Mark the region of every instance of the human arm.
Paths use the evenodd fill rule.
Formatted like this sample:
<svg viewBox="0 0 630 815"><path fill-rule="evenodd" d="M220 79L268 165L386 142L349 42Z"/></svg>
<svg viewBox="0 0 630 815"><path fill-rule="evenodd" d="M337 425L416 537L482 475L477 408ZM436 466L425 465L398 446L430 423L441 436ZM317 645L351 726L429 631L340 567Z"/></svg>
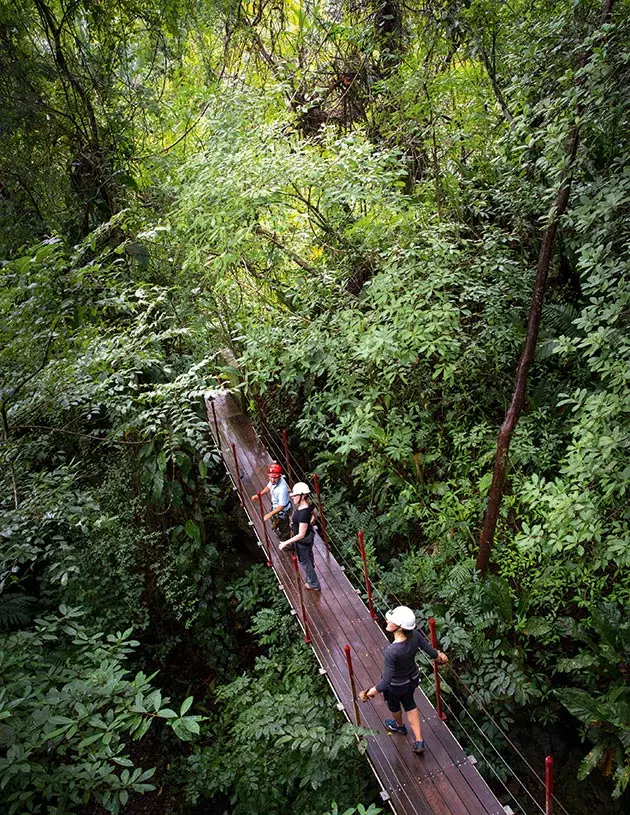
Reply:
<svg viewBox="0 0 630 815"><path fill-rule="evenodd" d="M359 695L359 699L363 702L367 702L371 698L377 695L378 692L375 685L374 687L364 690L360 691Z"/></svg>
<svg viewBox="0 0 630 815"><path fill-rule="evenodd" d="M269 487L267 484L261 491L260 489L260 493L256 493L251 496L252 503L253 502L258 500L258 495L260 494L261 496L267 494L269 491Z"/></svg>
<svg viewBox="0 0 630 815"><path fill-rule="evenodd" d="M264 516L264 520L266 521L270 519L275 515L278 514L284 510L286 508L282 505L280 505L267 512Z"/></svg>
<svg viewBox="0 0 630 815"><path fill-rule="evenodd" d="M382 676L379 682L374 686L374 690L379 693L388 688L394 672L394 658L389 649L386 649L384 656L384 668Z"/></svg>
<svg viewBox="0 0 630 815"><path fill-rule="evenodd" d="M366 692L367 697L371 698L379 693L381 693L388 688L393 677L395 669L396 658L395 655L395 645L391 645L384 651L384 666L382 676L378 683L367 691Z"/></svg>
<svg viewBox="0 0 630 815"><path fill-rule="evenodd" d="M298 533L286 541L280 544L279 548L284 549L296 542L305 538L309 529L309 524L305 522L299 522Z"/></svg>
<svg viewBox="0 0 630 815"><path fill-rule="evenodd" d="M419 646L431 659L436 661L439 664L445 664L448 662L448 658L446 654L433 647L429 641L418 630L419 642Z"/></svg>

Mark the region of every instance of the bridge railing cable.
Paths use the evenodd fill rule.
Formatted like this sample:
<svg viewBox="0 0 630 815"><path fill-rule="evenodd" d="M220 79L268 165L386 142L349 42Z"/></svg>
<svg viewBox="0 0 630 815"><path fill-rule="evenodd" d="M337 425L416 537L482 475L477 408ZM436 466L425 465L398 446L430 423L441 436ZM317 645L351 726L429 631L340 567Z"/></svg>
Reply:
<svg viewBox="0 0 630 815"><path fill-rule="evenodd" d="M522 761L536 780L544 787L544 783L542 779L483 704L475 692L470 690L464 681L451 665L450 674L459 682L476 704ZM471 714L466 704L451 688L450 693L481 736L508 771L509 775L516 781L535 806L542 812L544 811L529 790L510 766ZM265 423L266 437L264 442L277 461L281 461L287 452L284 444L275 428ZM344 551L333 538L332 545L345 564L347 569L355 578L358 585L362 584L362 575L359 566L349 562ZM452 718L457 724L471 744L479 751L480 755L485 755L463 724L460 716L447 704L447 708L451 713ZM505 784L496 769L486 760L486 764L516 806L523 812L523 808ZM377 598L376 606L383 616L391 604L377 588L372 592ZM301 466L294 456L289 453L292 470L297 473L302 480L309 481L310 477ZM424 679L430 684L431 680L421 664L420 666ZM568 815L567 811L554 795L554 800L563 812ZM327 522L327 529L334 531L334 526ZM402 604L399 598L394 596L397 603ZM219 437L219 448L222 442ZM237 489L235 481L233 488Z"/></svg>
<svg viewBox="0 0 630 815"><path fill-rule="evenodd" d="M534 779L545 789L545 781L523 754L504 729L486 707L477 693L471 689L451 664L448 672L461 686L519 759ZM506 770L539 811L544 813L544 809L538 802L516 772L501 754L487 734L474 719L465 701L450 686L450 694L478 732L479 735ZM344 571L353 578L355 585L363 586L363 575L358 559L356 563L349 561L345 550L337 542L347 536L338 529L333 515L327 514L326 526L331 547L344 566ZM259 422L264 425L266 440L269 451L276 460L281 463L285 460L286 453L283 440L277 430L259 416ZM372 583L372 598L375 607L383 617L392 604L392 599L400 606L404 602L393 593L389 599ZM484 752L463 725L461 717L447 704L443 703L462 731L483 757ZM307 482L312 481L312 473L307 473L295 456L289 452L290 461L292 472ZM488 767L517 807L523 812L523 808L503 781L491 762L485 760ZM554 795L554 801L565 815L570 815L560 801ZM423 675L428 684L432 684L432 677L422 670Z"/></svg>

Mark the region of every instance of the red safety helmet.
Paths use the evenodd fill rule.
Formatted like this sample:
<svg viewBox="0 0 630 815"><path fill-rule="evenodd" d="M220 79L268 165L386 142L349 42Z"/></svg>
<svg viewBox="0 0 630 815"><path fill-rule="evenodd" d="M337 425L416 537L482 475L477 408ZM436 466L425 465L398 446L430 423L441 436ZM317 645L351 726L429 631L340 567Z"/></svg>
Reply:
<svg viewBox="0 0 630 815"><path fill-rule="evenodd" d="M272 463L268 468L268 475L283 475L283 470L281 465L277 463Z"/></svg>

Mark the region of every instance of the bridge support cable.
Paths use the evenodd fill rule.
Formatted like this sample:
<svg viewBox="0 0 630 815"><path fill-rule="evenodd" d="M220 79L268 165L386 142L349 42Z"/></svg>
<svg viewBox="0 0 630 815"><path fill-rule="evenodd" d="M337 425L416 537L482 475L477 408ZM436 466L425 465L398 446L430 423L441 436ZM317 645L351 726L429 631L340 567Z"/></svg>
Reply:
<svg viewBox="0 0 630 815"><path fill-rule="evenodd" d="M471 690L456 670L449 665L449 673L462 687L483 715L489 720L508 746L517 756L544 793L546 801L549 796L546 782L530 763L510 737L487 709L477 694ZM487 745L507 771L512 776L532 805L540 812L545 811L518 775L501 755L492 741L471 715L467 705L451 688L450 693L463 711L470 719ZM345 535L339 533L329 514L327 521L327 540L343 563L347 574L352 575L358 585L368 579L364 571L363 577L359 566L349 562L343 549L336 542L337 538L343 540ZM267 442L268 448L279 461L285 452L284 441L287 437L286 430L282 430L282 436L263 419L262 412L258 412L262 435ZM370 582L370 604L374 595L377 599L377 607L382 616L392 603ZM291 461L292 472L299 478L308 482L311 478L294 456L287 452L287 459ZM521 805L517 802L490 763L486 762L490 770L520 810L524 811ZM316 487L318 502L321 506L321 497L319 480L316 473L311 477ZM564 815L570 815L557 797L551 793L552 799ZM394 594L392 596L396 604L403 605L403 601ZM436 699L439 692L439 675L435 684L436 690ZM452 712L460 727L465 731L458 716ZM449 705L444 706L450 710Z"/></svg>
<svg viewBox="0 0 630 815"><path fill-rule="evenodd" d="M383 728L382 717L387 714L380 699L361 708L361 723L373 733L366 737L367 757L382 790L382 798L389 803L396 815L504 815L504 810L450 731L439 718L424 693L418 689L416 696L422 718L428 747L421 759L413 753L409 739L400 735L393 738ZM349 719L356 702L356 690L348 675L345 645L351 646L353 675L358 686L367 687L379 676L382 668L382 652L388 641L381 627L377 625L336 559L318 535L315 542L318 575L323 591L303 594L301 599L292 558L280 549L274 535L270 538L270 558L280 586L311 646L344 715ZM224 392L207 394L207 402L214 404L212 397L216 399L215 410L208 409L209 424L216 442L222 449L234 443L237 450L245 512L264 552L266 522L260 516L260 503L256 509L248 497L259 492L265 484L270 457L233 399ZM238 490L233 457L223 455L223 462L230 476L234 489Z"/></svg>

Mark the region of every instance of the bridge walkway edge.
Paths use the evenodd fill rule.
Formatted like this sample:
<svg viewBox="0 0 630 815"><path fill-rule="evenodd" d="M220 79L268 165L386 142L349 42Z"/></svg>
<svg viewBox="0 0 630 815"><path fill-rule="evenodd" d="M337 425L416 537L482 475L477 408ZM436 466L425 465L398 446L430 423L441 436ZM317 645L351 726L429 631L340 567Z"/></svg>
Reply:
<svg viewBox="0 0 630 815"><path fill-rule="evenodd" d="M505 815L505 810L442 720L420 687L416 693L426 748L421 757L411 751L412 733L405 736L388 734L382 723L389 714L380 696L366 704L358 703L361 725L375 731L376 735L368 737L367 758L387 801L396 815ZM311 646L338 702L348 720L354 722L354 705L344 647L350 645L357 690L376 684L382 672L382 652L389 642L381 626L371 618L369 610L334 556L317 535L314 548L317 572L322 588L321 592L303 592ZM273 461L259 439L251 422L242 412L233 396L224 391L206 393L206 404L211 435L221 452L226 469L238 493L238 480L231 445L235 444L244 496L244 510L264 552L265 535L258 506L250 497L267 484L267 466ZM291 555L279 550L277 539L267 523L267 535L270 543L272 565L279 584L304 631L300 602ZM219 433L217 440L214 425L215 414Z"/></svg>

